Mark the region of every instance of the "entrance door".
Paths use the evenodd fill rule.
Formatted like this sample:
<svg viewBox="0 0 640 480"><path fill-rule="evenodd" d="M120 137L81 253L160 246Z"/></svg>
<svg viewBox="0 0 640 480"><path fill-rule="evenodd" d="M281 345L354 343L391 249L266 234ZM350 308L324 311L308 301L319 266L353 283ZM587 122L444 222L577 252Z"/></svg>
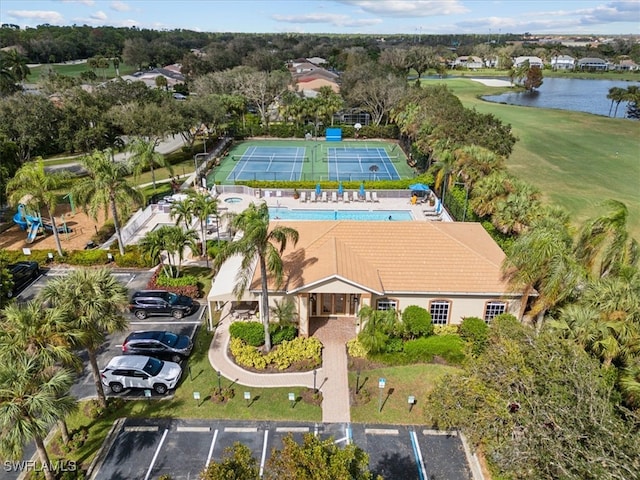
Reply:
<svg viewBox="0 0 640 480"><path fill-rule="evenodd" d="M345 314L346 300L346 294L334 294L334 309L333 313L336 314Z"/></svg>

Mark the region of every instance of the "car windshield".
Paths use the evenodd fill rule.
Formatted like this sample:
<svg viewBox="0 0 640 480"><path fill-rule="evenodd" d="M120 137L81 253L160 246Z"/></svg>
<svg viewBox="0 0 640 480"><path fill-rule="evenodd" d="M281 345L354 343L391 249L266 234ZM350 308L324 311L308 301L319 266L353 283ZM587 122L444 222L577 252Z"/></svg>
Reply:
<svg viewBox="0 0 640 480"><path fill-rule="evenodd" d="M169 304L174 305L178 303L179 296L176 294L171 292L167 292L167 296L166 298L169 303Z"/></svg>
<svg viewBox="0 0 640 480"><path fill-rule="evenodd" d="M149 358L146 364L143 369L145 372L152 376L157 376L157 375L161 370L163 366L163 362L157 359L153 358Z"/></svg>
<svg viewBox="0 0 640 480"><path fill-rule="evenodd" d="M165 332L162 338L162 343L172 347L176 345L178 341L178 336L175 334L171 332Z"/></svg>

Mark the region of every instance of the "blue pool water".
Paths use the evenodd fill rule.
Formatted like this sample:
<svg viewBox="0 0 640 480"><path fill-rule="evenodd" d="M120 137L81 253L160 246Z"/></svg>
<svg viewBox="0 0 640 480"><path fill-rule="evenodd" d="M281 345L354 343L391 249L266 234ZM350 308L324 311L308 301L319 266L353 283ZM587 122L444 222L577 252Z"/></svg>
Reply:
<svg viewBox="0 0 640 480"><path fill-rule="evenodd" d="M409 221L414 219L410 211L400 210L378 210L374 211L362 210L321 210L291 209L280 207L269 209L271 219L296 220L347 220L370 221Z"/></svg>

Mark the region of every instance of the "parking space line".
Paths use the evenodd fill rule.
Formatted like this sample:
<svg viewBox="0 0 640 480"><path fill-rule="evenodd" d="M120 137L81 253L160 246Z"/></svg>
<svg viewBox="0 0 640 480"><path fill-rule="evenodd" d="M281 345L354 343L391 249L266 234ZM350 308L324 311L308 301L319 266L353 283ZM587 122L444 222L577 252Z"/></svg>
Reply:
<svg viewBox="0 0 640 480"><path fill-rule="evenodd" d="M366 428L365 430L365 434L380 435L399 435L399 430L397 429L392 429L372 428Z"/></svg>
<svg viewBox="0 0 640 480"><path fill-rule="evenodd" d="M211 431L211 428L209 427L186 426L185 426L178 426L176 429L177 432L203 432L207 433Z"/></svg>
<svg viewBox="0 0 640 480"><path fill-rule="evenodd" d="M132 325L141 325L146 326L158 324L184 325L197 325L201 323L198 321L182 321L168 320L164 321L160 320L147 320L145 321L130 321L129 324Z"/></svg>
<svg viewBox="0 0 640 480"><path fill-rule="evenodd" d="M348 425L346 429L347 437L347 445L350 445L352 442L353 437L352 433L352 429L350 425Z"/></svg>
<svg viewBox="0 0 640 480"><path fill-rule="evenodd" d="M218 430L217 428L214 432L214 433L210 447L208 454L206 463L205 468L209 466L215 445L218 434Z"/></svg>
<svg viewBox="0 0 640 480"><path fill-rule="evenodd" d="M309 427L277 427L275 432L289 432L293 433L300 432L304 433L309 432Z"/></svg>
<svg viewBox="0 0 640 480"><path fill-rule="evenodd" d="M126 432L156 432L160 429L159 428L158 426L128 426L124 428L125 433Z"/></svg>
<svg viewBox="0 0 640 480"><path fill-rule="evenodd" d="M415 431L411 429L410 433L410 437L414 453L415 458L418 465L418 472L420 480L428 480L428 476L426 470L422 455L419 445L417 435Z"/></svg>
<svg viewBox="0 0 640 480"><path fill-rule="evenodd" d="M458 436L458 434L456 431L440 430L426 429L422 431L422 434L426 436Z"/></svg>
<svg viewBox="0 0 640 480"><path fill-rule="evenodd" d="M264 437L262 453L260 466L259 473L259 477L261 478L263 477L265 461L266 461L267 446L269 430L267 428L264 433Z"/></svg>
<svg viewBox="0 0 640 480"><path fill-rule="evenodd" d="M257 432L257 427L225 427L224 432L239 433L252 433Z"/></svg>
<svg viewBox="0 0 640 480"><path fill-rule="evenodd" d="M153 468L160 452L169 430L165 429L162 437L150 464L146 475L144 479L144 480L148 480L150 477Z"/></svg>
<svg viewBox="0 0 640 480"><path fill-rule="evenodd" d="M340 443L345 442L348 444L349 444L349 438L350 437L346 436L339 439L335 439L334 442L336 444Z"/></svg>

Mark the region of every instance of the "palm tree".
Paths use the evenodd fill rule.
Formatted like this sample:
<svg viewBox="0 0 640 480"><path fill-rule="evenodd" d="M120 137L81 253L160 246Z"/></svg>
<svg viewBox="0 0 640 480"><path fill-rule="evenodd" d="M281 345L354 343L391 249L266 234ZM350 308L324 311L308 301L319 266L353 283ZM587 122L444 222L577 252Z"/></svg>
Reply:
<svg viewBox="0 0 640 480"><path fill-rule="evenodd" d="M66 311L60 308L44 308L41 302L34 300L22 305L14 303L5 307L0 318L0 362L8 362L10 358L24 352L32 356L37 355L45 366L53 366L60 362L70 366L78 366L79 360L72 350L75 344L79 343L84 336L83 332L74 330Z"/></svg>
<svg viewBox="0 0 640 480"><path fill-rule="evenodd" d="M11 50L4 52L4 63L6 67L10 70L14 78L20 83L24 81L28 76L31 72L29 68L27 63L27 59L23 56L15 49L11 49Z"/></svg>
<svg viewBox="0 0 640 480"><path fill-rule="evenodd" d="M614 118L617 114L617 110L619 105L624 99L626 92L626 90L620 87L613 87L608 90L607 99L611 100L610 110L608 115L611 116L611 111L613 107L614 101L616 104L616 108L614 114Z"/></svg>
<svg viewBox="0 0 640 480"><path fill-rule="evenodd" d="M568 216L548 215L537 220L532 227L517 238L508 251L502 266L503 275L513 289L523 292L519 317L524 315L529 299L536 290L538 294L531 308L531 314L543 317L547 310L556 306L574 294L576 287L584 281L584 273L573 256L573 241L568 226ZM542 327L542 322L538 322L538 327Z"/></svg>
<svg viewBox="0 0 640 480"><path fill-rule="evenodd" d="M9 363L1 362L0 367L0 436L0 452L3 457L18 460L22 458L25 444L34 440L42 465L50 465L49 457L44 440L53 424L73 412L77 405L76 400L68 394L74 379L73 373L67 369L46 368L39 362L37 357L32 357L23 352L12 358ZM54 472L47 468L43 468L46 480L55 480Z"/></svg>
<svg viewBox="0 0 640 480"><path fill-rule="evenodd" d="M281 256L290 240L295 245L298 240L298 233L295 229L281 225L269 230L269 211L266 202L257 206L253 204L236 216L231 221L233 228L244 233L241 239L225 244L215 259L216 268L220 267L223 262L234 255L242 255L241 271L239 273L239 279L233 291L240 300L254 273L254 265L257 256L261 280L261 316L263 323L265 335L265 349L270 352L271 346L271 341L269 333L269 326L268 275L272 275L276 286L280 286L283 279L284 270Z"/></svg>
<svg viewBox="0 0 640 480"><path fill-rule="evenodd" d="M68 312L75 330L84 333L77 345L86 349L91 367L100 405L106 408L106 399L97 361L97 354L104 342L106 334L125 330L128 322L122 313L126 308L128 301L127 289L115 279L107 269L92 270L87 268L71 271L67 276L55 278L48 282L42 291L42 298L54 306L59 306Z"/></svg>
<svg viewBox="0 0 640 480"><path fill-rule="evenodd" d="M594 275L601 277L617 273L620 269L626 266L636 266L639 259L638 242L630 236L627 230L628 209L625 204L619 201L610 199L604 202L604 206L608 207L608 212L586 223L580 232L576 246L576 256Z"/></svg>
<svg viewBox="0 0 640 480"><path fill-rule="evenodd" d="M72 192L78 205L87 210L92 217L97 220L98 211L104 211L106 218L111 213L114 222L114 226L118 241L119 250L121 255L125 254L120 227L120 211L124 216L129 214L131 206L143 203L143 195L126 181L126 177L130 172L129 166L122 162L112 162L109 151L96 152L91 155L84 157L81 162L89 176L79 182L73 187Z"/></svg>
<svg viewBox="0 0 640 480"><path fill-rule="evenodd" d="M456 160L456 168L460 173L465 182L471 188L478 181L493 172L504 169L504 158L485 148L474 145L469 145L457 149L454 153Z"/></svg>
<svg viewBox="0 0 640 480"><path fill-rule="evenodd" d="M213 198L207 193L194 192L191 196L191 203L193 212L198 221L199 219L202 244L202 256L207 256L206 247L206 226L209 216L217 215L218 211L217 200Z"/></svg>
<svg viewBox="0 0 640 480"><path fill-rule="evenodd" d="M154 166L166 167L173 176L173 168L164 155L155 151L158 141L156 140L152 141L139 138L133 141L129 146L129 151L132 153L131 160L133 164L133 173L137 179L145 168L150 168L154 191L156 188L156 184Z"/></svg>
<svg viewBox="0 0 640 480"><path fill-rule="evenodd" d="M194 214L193 207L193 202L191 197L188 197L183 200L175 201L171 203L170 210L170 218L175 220L177 225L182 221L184 222L185 228L189 229L191 225Z"/></svg>
<svg viewBox="0 0 640 480"><path fill-rule="evenodd" d="M397 313L395 309L387 310L377 310L365 304L358 312L358 316L363 327L358 336L359 341L368 352L374 354L383 351L386 344L389 338L389 332L391 332L397 320Z"/></svg>
<svg viewBox="0 0 640 480"><path fill-rule="evenodd" d="M162 263L162 267L167 277L178 277L180 274L181 264L185 254L185 250L188 246L193 251L197 251L197 235L196 231L191 229L186 231L177 226L167 226L165 225L146 234L138 244L142 252L150 256L152 261L158 263ZM165 250L167 254L168 269L162 260L161 255Z"/></svg>
<svg viewBox="0 0 640 480"><path fill-rule="evenodd" d="M26 163L17 171L15 175L7 184L8 199L11 204L16 205L21 202L25 202L39 210L40 207L44 207L50 220L58 254L63 257L63 253L55 218L55 212L58 200L58 194L56 190L60 189L69 175L64 172L51 172L45 171L44 164L41 158L35 161Z"/></svg>

